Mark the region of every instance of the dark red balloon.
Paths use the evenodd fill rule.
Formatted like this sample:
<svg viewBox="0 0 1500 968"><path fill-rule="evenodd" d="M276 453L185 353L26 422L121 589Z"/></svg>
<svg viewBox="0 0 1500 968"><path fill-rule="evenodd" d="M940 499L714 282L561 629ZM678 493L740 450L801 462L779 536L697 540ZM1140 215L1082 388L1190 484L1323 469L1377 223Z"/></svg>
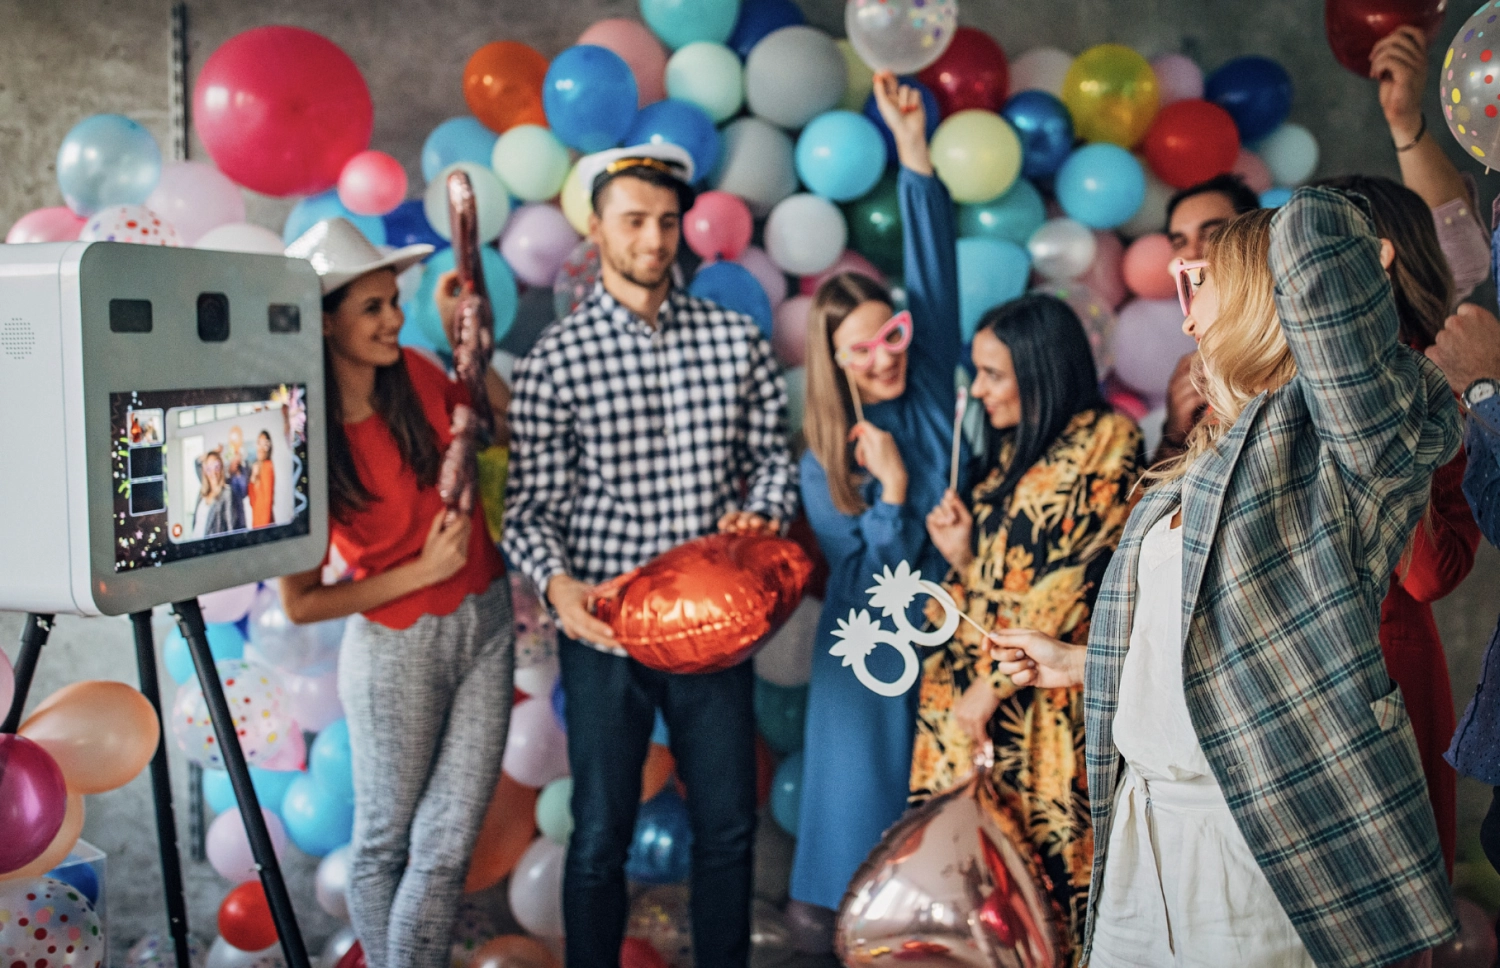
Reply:
<svg viewBox="0 0 1500 968"><path fill-rule="evenodd" d="M798 603L814 567L798 544L785 538L745 534L719 534L688 542L601 586L594 614L612 627L620 646L647 667L677 673L702 673L726 669L744 660L789 616Z"/></svg>
<svg viewBox="0 0 1500 968"><path fill-rule="evenodd" d="M356 940L335 965L335 968L367 968L367 961L360 942Z"/></svg>
<svg viewBox="0 0 1500 968"><path fill-rule="evenodd" d="M267 26L245 31L222 44L205 62L194 87L194 128L218 167L237 184L273 196L317 194L335 185L346 162L368 146L373 126L373 107L368 89L358 67L338 45L316 33L288 26Z"/></svg>
<svg viewBox="0 0 1500 968"><path fill-rule="evenodd" d="M219 933L228 944L243 951L260 951L277 943L278 935L262 885L259 881L247 881L233 888L222 902L218 914Z"/></svg>
<svg viewBox="0 0 1500 968"><path fill-rule="evenodd" d="M641 938L625 938L621 946L620 968L668 968L668 962L649 942Z"/></svg>
<svg viewBox="0 0 1500 968"><path fill-rule="evenodd" d="M1371 69L1370 54L1376 43L1399 27L1406 25L1414 26L1425 34L1429 45L1434 42L1443 20L1447 0L1325 0L1325 30L1329 45L1335 57L1342 66L1361 77L1368 77Z"/></svg>
<svg viewBox="0 0 1500 968"><path fill-rule="evenodd" d="M1167 184L1179 190L1232 170L1240 151L1239 133L1231 115L1219 106L1200 99L1190 99L1172 103L1159 111L1148 130L1142 145L1143 152L1152 170Z"/></svg>
<svg viewBox="0 0 1500 968"><path fill-rule="evenodd" d="M1009 94L1009 68L1004 52L994 40L982 31L969 27L959 27L947 49L938 60L918 74L918 79L931 90L937 100L943 118L966 109L981 109L999 113Z"/></svg>

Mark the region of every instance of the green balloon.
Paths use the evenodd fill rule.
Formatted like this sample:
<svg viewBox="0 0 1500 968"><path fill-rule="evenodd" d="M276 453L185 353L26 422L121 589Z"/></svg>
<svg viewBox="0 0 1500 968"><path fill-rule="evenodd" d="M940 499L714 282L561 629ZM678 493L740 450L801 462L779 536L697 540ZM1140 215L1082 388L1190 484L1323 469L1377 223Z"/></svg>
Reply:
<svg viewBox="0 0 1500 968"><path fill-rule="evenodd" d="M998 198L986 203L958 206L958 233L960 237L989 237L1007 240L1025 248L1031 236L1046 221L1047 215L1044 200L1036 188L1027 179L1017 179L1012 188Z"/></svg>
<svg viewBox="0 0 1500 968"><path fill-rule="evenodd" d="M844 207L849 231L849 247L867 258L883 272L888 274L899 273L903 267L902 232L896 171L887 172L873 190L862 198Z"/></svg>
<svg viewBox="0 0 1500 968"><path fill-rule="evenodd" d="M565 777L549 783L541 792L536 803L536 822L538 830L545 836L559 844L567 844L574 827L570 804L573 786L572 777Z"/></svg>
<svg viewBox="0 0 1500 968"><path fill-rule="evenodd" d="M757 727L771 749L783 757L803 748L808 686L779 687L757 677L754 687L754 705Z"/></svg>

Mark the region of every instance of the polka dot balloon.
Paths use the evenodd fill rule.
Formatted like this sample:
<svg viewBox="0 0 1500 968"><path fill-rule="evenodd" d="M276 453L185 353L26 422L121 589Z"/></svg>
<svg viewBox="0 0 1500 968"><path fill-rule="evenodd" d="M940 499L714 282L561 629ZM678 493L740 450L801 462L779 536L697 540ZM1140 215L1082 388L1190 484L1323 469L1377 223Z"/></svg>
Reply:
<svg viewBox="0 0 1500 968"><path fill-rule="evenodd" d="M248 764L255 765L273 756L286 741L293 725L276 672L261 663L240 660L225 660L215 663L244 756ZM201 688L195 680L189 680L179 687L172 714L172 730L179 746L191 761L205 767L222 769L224 765L218 741Z"/></svg>
<svg viewBox="0 0 1500 968"><path fill-rule="evenodd" d="M140 205L117 205L104 208L92 216L78 235L79 241L107 241L173 247L181 247L182 243L175 228L152 211Z"/></svg>
<svg viewBox="0 0 1500 968"><path fill-rule="evenodd" d="M1089 288L1081 283L1070 281L1039 286L1031 291L1051 295L1068 304L1078 316L1086 333L1100 377L1111 368L1112 362L1110 349L1116 322L1115 313L1108 303Z"/></svg>
<svg viewBox="0 0 1500 968"><path fill-rule="evenodd" d="M1495 159L1500 156L1500 1L1486 0L1461 27L1445 55L1440 76L1440 99L1449 128L1465 152L1488 167L1496 167Z"/></svg>
<svg viewBox="0 0 1500 968"><path fill-rule="evenodd" d="M516 639L515 644L515 663L517 669L525 669L556 661L557 650L555 625L535 594L529 581L517 572L511 572L512 598Z"/></svg>
<svg viewBox="0 0 1500 968"><path fill-rule="evenodd" d="M69 884L51 877L0 882L0 961L8 968L100 968L104 957L104 937L100 920L84 896Z"/></svg>

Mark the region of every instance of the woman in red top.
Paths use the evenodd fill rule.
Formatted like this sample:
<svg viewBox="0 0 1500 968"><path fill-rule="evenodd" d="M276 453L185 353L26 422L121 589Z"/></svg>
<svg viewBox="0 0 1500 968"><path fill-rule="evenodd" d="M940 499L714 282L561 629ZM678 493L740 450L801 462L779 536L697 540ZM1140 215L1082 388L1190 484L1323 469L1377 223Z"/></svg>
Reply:
<svg viewBox="0 0 1500 968"><path fill-rule="evenodd" d="M446 512L436 484L455 406L478 404L434 362L396 342L403 321L395 275L431 252L431 246L411 246L383 258L349 223L335 219L317 224L287 252L310 260L322 276L328 423L330 540L353 579L325 586L318 570L281 579L284 607L294 622L312 622L350 616L340 658L339 689L350 730L355 796L349 899L351 919L370 968L446 968L452 927L475 838L499 777L512 696L513 622L503 561L488 536L481 507L466 517Z"/></svg>
<svg viewBox="0 0 1500 968"><path fill-rule="evenodd" d="M247 485L247 495L251 512L251 528L265 527L274 523L273 516L275 485L275 473L272 461L273 447L270 433L262 429L257 438L257 457Z"/></svg>

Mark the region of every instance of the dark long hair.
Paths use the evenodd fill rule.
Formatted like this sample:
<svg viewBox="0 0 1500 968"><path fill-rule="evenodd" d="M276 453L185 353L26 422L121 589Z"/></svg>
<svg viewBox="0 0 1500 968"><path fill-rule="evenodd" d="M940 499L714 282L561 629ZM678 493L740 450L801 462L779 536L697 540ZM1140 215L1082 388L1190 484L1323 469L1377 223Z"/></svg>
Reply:
<svg viewBox="0 0 1500 968"><path fill-rule="evenodd" d="M376 368L372 405L389 429L404 464L412 469L421 488L436 486L441 458L436 436L413 386L404 355L393 364ZM324 353L326 417L328 452L330 513L338 522L347 523L353 512L364 509L375 497L360 480L343 424L341 396L326 339ZM346 285L323 296L322 309L325 314L335 314L349 292Z"/></svg>
<svg viewBox="0 0 1500 968"><path fill-rule="evenodd" d="M999 485L982 498L1003 512L1018 481L1042 457L1078 413L1104 407L1092 354L1083 326L1074 311L1064 302L1047 294L1031 294L986 312L977 327L1001 340L1011 354L1020 396L1021 418L1017 428L1000 430L986 424L986 462L997 462L1006 438L1014 434L1014 451Z"/></svg>

